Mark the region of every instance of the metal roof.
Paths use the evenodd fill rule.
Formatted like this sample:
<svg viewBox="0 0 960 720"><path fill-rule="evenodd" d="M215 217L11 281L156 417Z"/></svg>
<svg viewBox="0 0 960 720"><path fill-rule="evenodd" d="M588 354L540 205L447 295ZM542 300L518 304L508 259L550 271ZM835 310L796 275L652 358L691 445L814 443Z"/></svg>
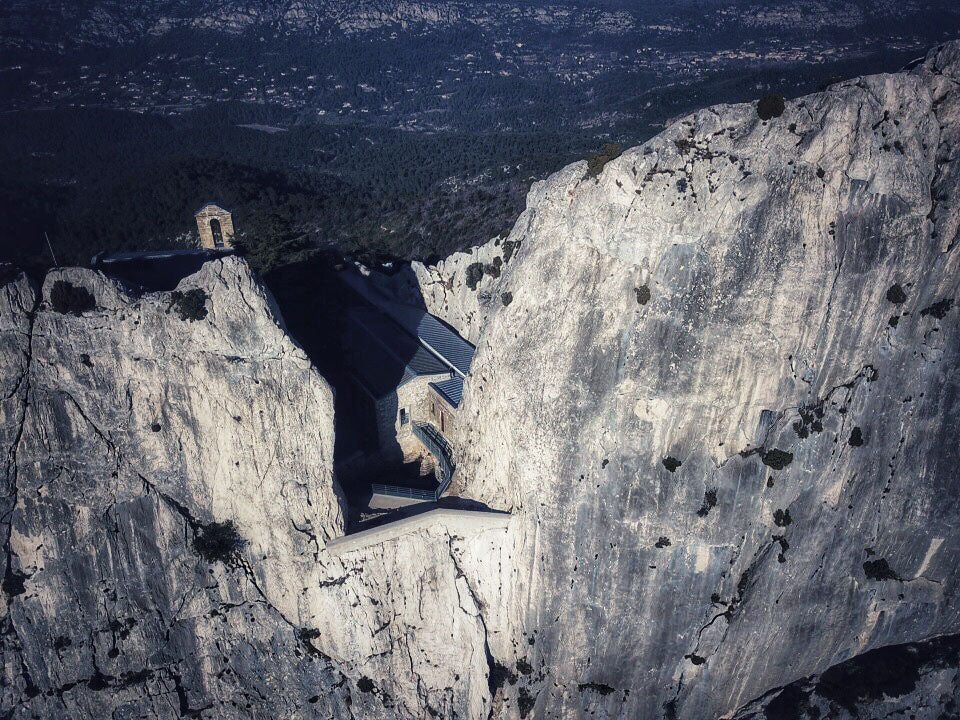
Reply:
<svg viewBox="0 0 960 720"><path fill-rule="evenodd" d="M436 390L452 407L458 408L462 400L464 381L463 377L457 376L447 380L431 383L430 386Z"/></svg>
<svg viewBox="0 0 960 720"><path fill-rule="evenodd" d="M449 367L407 334L388 317L372 308L356 307L348 309L346 316L347 322L344 333L344 344L347 350L350 370L372 395L379 398L418 376L443 375L451 373Z"/></svg>
<svg viewBox="0 0 960 720"><path fill-rule="evenodd" d="M438 356L453 370L463 377L469 374L475 347L463 338L451 327L424 309L398 302L353 270L345 270L338 276L368 302L381 310L411 335L415 337L427 348Z"/></svg>

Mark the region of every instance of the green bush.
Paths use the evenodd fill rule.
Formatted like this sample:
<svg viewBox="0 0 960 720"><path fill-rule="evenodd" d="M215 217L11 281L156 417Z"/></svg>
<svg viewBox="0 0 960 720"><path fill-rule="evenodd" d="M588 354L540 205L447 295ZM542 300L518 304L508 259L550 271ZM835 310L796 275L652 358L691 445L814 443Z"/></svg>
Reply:
<svg viewBox="0 0 960 720"><path fill-rule="evenodd" d="M208 562L228 562L242 549L247 541L239 534L232 520L221 522L215 522L202 526L196 531L193 542L195 550Z"/></svg>
<svg viewBox="0 0 960 720"><path fill-rule="evenodd" d="M757 112L760 119L765 121L774 118L779 117L783 114L785 107L785 100L783 96L775 93L770 93L759 100L757 107Z"/></svg>
<svg viewBox="0 0 960 720"><path fill-rule="evenodd" d="M484 268L483 264L479 262L474 262L466 268L466 283L470 290L475 291L479 282L481 281L484 273Z"/></svg>
<svg viewBox="0 0 960 720"><path fill-rule="evenodd" d="M615 143L607 143L601 149L600 153L591 156L587 158L588 166L588 176L595 177L599 176L607 163L623 154L621 144Z"/></svg>
<svg viewBox="0 0 960 720"><path fill-rule="evenodd" d="M171 295L172 305L177 311L181 319L185 321L203 320L207 315L207 310L205 304L208 296L204 290L197 288L183 293L175 290Z"/></svg>

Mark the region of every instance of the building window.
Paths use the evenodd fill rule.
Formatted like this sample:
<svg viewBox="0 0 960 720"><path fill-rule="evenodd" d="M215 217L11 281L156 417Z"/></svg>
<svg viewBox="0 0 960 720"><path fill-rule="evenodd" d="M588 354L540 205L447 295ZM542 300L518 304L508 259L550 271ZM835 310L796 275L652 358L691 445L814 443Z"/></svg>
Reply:
<svg viewBox="0 0 960 720"><path fill-rule="evenodd" d="M400 408L400 425L406 425L409 420L408 413L406 408Z"/></svg>

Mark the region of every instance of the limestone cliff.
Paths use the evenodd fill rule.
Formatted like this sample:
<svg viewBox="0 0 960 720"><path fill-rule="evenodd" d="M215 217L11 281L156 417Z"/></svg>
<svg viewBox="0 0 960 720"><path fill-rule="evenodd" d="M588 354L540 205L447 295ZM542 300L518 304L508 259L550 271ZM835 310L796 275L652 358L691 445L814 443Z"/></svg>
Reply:
<svg viewBox="0 0 960 720"><path fill-rule="evenodd" d="M2 600L4 679L0 708L6 717L82 718L125 717L421 717L428 711L480 718L489 711L485 630L477 605L487 596L466 584L484 576L495 589L499 550L481 537L464 538L443 527L332 558L325 543L344 532L344 504L332 475L333 399L329 387L286 334L268 296L240 259L228 258L208 263L173 292L135 295L97 272L75 269L52 271L38 293L27 278L3 268L0 349L4 387L0 432L4 462L3 527L6 555Z"/></svg>
<svg viewBox="0 0 960 720"><path fill-rule="evenodd" d="M461 492L516 514L511 636L497 638L494 655L518 658L530 672L504 691L544 717L724 718L781 686L831 717L845 717L888 693L917 717L936 717L958 699L956 653L906 652L897 672L847 684L846 695L816 694L816 676L871 651L960 633L955 564L960 548L956 519L960 500L960 308L960 190L956 157L960 142L960 43L937 49L913 71L844 81L760 118L757 104L718 106L695 113L609 163L595 179L580 162L535 185L508 241L521 244L491 292L511 295L488 312L462 407L471 429L459 446Z"/></svg>

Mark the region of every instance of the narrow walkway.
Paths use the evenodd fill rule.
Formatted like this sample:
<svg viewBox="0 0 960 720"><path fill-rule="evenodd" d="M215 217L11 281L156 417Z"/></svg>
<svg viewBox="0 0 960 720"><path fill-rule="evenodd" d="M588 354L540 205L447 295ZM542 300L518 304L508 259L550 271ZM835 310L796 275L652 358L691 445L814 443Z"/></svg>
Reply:
<svg viewBox="0 0 960 720"><path fill-rule="evenodd" d="M326 548L332 555L339 555L402 537L408 534L442 525L448 532L463 535L494 529L506 529L511 517L509 513L501 512L443 508L438 508L410 516L356 533L332 540L326 543Z"/></svg>

